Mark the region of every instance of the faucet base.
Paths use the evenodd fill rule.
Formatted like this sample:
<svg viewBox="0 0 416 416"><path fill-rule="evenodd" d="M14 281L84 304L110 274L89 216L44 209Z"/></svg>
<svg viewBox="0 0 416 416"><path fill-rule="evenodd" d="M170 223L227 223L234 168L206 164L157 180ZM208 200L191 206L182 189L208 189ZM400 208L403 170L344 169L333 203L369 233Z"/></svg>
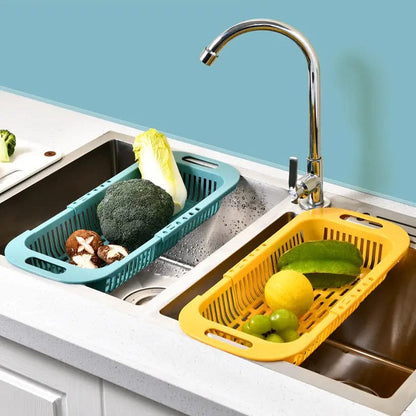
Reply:
<svg viewBox="0 0 416 416"><path fill-rule="evenodd" d="M315 204L312 204L309 200L309 198L299 199L299 206L304 210L308 210L316 208L325 208L330 206L331 205L331 201L328 198L324 197L323 204L319 205Z"/></svg>

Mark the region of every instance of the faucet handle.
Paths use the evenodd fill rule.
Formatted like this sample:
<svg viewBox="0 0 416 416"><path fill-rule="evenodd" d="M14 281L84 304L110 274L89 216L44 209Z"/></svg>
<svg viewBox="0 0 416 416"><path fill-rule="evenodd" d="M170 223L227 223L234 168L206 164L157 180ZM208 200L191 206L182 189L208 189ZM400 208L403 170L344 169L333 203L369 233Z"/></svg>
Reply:
<svg viewBox="0 0 416 416"><path fill-rule="evenodd" d="M289 160L289 176L288 185L289 189L288 190L289 194L291 197L291 201L294 203L298 203L299 198L302 192L298 193L297 179L298 175L298 158L296 157L290 157Z"/></svg>
<svg viewBox="0 0 416 416"><path fill-rule="evenodd" d="M289 190L291 189L295 189L296 187L298 172L298 158L296 157L290 157L289 162L289 180L288 184L289 186Z"/></svg>

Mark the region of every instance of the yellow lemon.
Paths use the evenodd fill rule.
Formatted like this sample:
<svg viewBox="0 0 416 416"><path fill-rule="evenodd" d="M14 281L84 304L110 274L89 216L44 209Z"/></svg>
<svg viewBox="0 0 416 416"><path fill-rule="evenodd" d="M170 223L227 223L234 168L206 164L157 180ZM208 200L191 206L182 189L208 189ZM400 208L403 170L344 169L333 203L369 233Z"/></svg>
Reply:
<svg viewBox="0 0 416 416"><path fill-rule="evenodd" d="M271 276L269 280L266 283L264 293L266 304L273 310L282 309L286 309L295 313L298 317L304 314L312 305L314 296L313 292L313 288L307 277L301 273L293 270L283 270Z"/></svg>

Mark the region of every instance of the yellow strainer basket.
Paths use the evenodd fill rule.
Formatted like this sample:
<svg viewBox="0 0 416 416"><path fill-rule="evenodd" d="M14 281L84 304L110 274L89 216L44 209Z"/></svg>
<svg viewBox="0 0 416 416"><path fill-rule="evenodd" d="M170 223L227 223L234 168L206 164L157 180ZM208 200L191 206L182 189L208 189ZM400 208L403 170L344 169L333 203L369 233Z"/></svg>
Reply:
<svg viewBox="0 0 416 416"><path fill-rule="evenodd" d="M233 354L246 358L259 361L270 361L283 360L299 365L336 329L383 280L390 269L404 256L409 246L409 236L402 228L389 222L360 213L334 208L322 208L305 212L297 216L228 271L219 282L204 294L195 298L182 309L179 318L180 325L184 332L198 340ZM277 270L278 257L291 248L305 242L314 240L337 240L350 242L360 250L364 260L362 272L355 281L340 288L314 289L314 301L309 311L300 317L299 338L295 341L284 343L273 343L242 332L241 326L254 315L272 313L271 309L264 303L264 288L267 281Z"/></svg>

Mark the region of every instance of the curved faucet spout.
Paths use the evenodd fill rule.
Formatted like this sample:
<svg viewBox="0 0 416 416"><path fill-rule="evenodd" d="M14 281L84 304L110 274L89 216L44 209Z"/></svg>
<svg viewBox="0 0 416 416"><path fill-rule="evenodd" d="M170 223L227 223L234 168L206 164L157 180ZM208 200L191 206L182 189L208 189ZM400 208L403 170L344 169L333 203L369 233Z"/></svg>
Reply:
<svg viewBox="0 0 416 416"><path fill-rule="evenodd" d="M273 31L282 34L291 39L301 48L307 60L309 80L309 156L307 159L307 170L309 175L313 175L319 179L318 184L313 191L304 196L308 198L307 208L321 207L324 203L322 188L323 182L320 129L320 76L319 61L317 55L308 39L296 29L285 23L274 20L264 19L255 19L241 22L229 28L218 36L210 45L205 48L201 54L200 59L205 65L211 65L218 56L220 50L232 39L244 33L261 30Z"/></svg>

